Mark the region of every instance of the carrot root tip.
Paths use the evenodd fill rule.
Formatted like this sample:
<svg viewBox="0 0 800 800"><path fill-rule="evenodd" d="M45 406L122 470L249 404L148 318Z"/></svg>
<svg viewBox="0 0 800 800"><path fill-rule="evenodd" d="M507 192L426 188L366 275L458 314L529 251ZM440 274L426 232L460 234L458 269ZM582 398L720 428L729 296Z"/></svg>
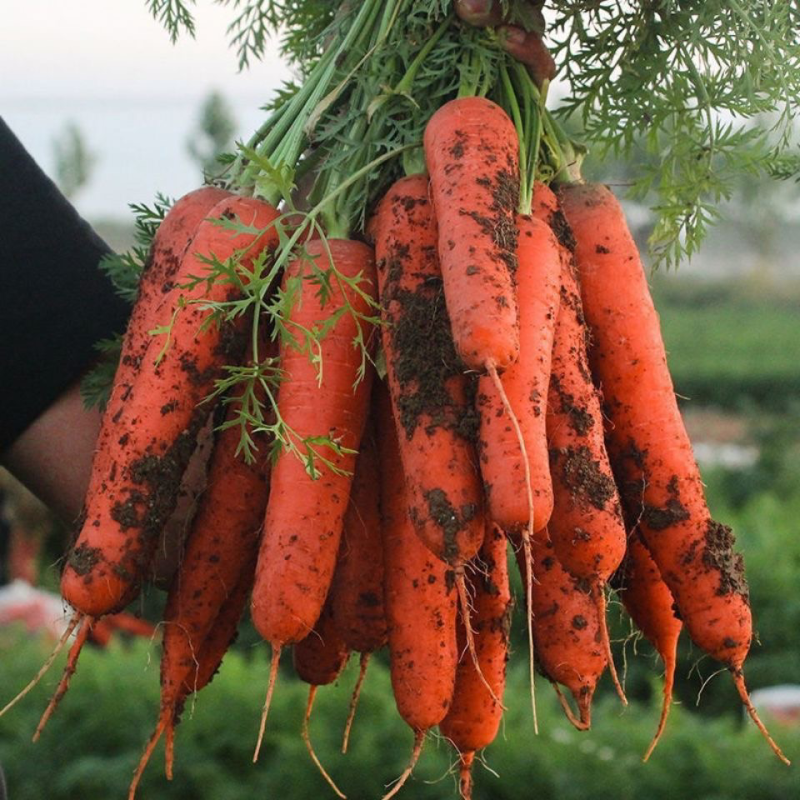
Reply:
<svg viewBox="0 0 800 800"><path fill-rule="evenodd" d="M129 789L128 800L134 800L137 788L145 769L164 730L169 718L163 709L155 728L147 744L134 773Z"/></svg>
<svg viewBox="0 0 800 800"><path fill-rule="evenodd" d="M301 734L307 750L313 762L325 780L330 786L336 795L343 800L347 800L345 795L338 787L330 775L323 766L315 752L310 737L310 719L313 707L315 697L318 686L312 684L309 689L307 704L304 716Z"/></svg>
<svg viewBox="0 0 800 800"><path fill-rule="evenodd" d="M0 710L0 718L19 702L36 686L52 665L66 644L76 627L82 622L85 617L83 613L76 611L71 618L63 634L56 644L53 650L37 673L25 687Z"/></svg>
<svg viewBox="0 0 800 800"><path fill-rule="evenodd" d="M257 741L253 756L253 763L257 762L262 744L273 693L277 677L281 653L281 645L273 645L272 652L269 677L267 690L261 716Z"/></svg>
<svg viewBox="0 0 800 800"><path fill-rule="evenodd" d="M346 755L348 747L350 735L360 696L370 657L370 653L366 652L361 654L359 674L354 687L350 702L348 714L344 730L341 752Z"/></svg>
<svg viewBox="0 0 800 800"><path fill-rule="evenodd" d="M665 678L663 690L663 700L661 714L657 729L647 749L642 758L642 762L646 763L654 751L665 729L668 716L670 711L674 681L675 663L675 654L673 653L665 661Z"/></svg>
<svg viewBox="0 0 800 800"><path fill-rule="evenodd" d="M744 676L741 668L731 668L734 683L741 699L746 708L751 719L767 741L773 751L783 763L788 766L792 763L785 755L769 733L753 705L744 681Z"/></svg>
<svg viewBox="0 0 800 800"><path fill-rule="evenodd" d="M385 794L381 800L389 800L397 794L404 785L412 773L420 756L424 742L425 736L425 731L416 731L415 736L414 745L409 763L401 775L397 778L393 787Z"/></svg>
<svg viewBox="0 0 800 800"><path fill-rule="evenodd" d="M37 726L32 738L32 742L37 742L47 723L69 688L70 679L77 669L77 661L88 636L94 626L95 618L84 616L74 642L70 648L66 664L60 680Z"/></svg>
<svg viewBox="0 0 800 800"><path fill-rule="evenodd" d="M474 751L468 751L460 755L459 782L459 793L462 800L471 800L472 796L472 768L474 760Z"/></svg>
<svg viewBox="0 0 800 800"><path fill-rule="evenodd" d="M598 581L592 589L595 594L595 600L597 607L598 620L600 628L600 633L608 662L609 672L616 691L624 707L628 705L628 701L618 676L611 647L610 638L607 625L606 616L606 601L604 587Z"/></svg>

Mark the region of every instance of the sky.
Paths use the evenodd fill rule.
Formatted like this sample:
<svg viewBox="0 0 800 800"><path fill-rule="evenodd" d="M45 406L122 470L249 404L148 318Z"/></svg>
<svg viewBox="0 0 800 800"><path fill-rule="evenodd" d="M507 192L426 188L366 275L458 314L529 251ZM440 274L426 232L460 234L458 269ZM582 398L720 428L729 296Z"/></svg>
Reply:
<svg viewBox="0 0 800 800"><path fill-rule="evenodd" d="M259 108L291 73L272 46L263 62L254 64L247 72L238 73L236 52L228 47L225 30L234 16L234 10L201 0L194 9L197 25L195 40L183 35L174 46L160 24L151 17L143 0L0 0L0 113L45 171L52 174L54 162L53 141L70 121L78 125L97 161L90 185L74 198L75 205L89 218L126 216L128 202L150 202L158 191L175 197L196 186L201 177L186 151L186 141L195 124L202 102L211 90L220 90L228 101L238 124L237 136L248 137L266 116Z"/></svg>

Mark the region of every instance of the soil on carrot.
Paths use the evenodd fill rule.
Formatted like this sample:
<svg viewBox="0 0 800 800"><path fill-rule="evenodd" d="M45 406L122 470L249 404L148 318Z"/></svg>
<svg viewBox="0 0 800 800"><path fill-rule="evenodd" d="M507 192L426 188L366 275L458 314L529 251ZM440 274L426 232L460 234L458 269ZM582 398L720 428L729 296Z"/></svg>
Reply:
<svg viewBox="0 0 800 800"><path fill-rule="evenodd" d="M705 547L702 558L704 565L719 572L720 578L720 585L717 591L718 595L738 594L749 604L749 590L745 577L743 556L732 549L735 543L735 537L730 527L713 520L709 519L704 537Z"/></svg>
<svg viewBox="0 0 800 800"><path fill-rule="evenodd" d="M550 460L555 474L559 474L564 485L569 489L572 496L578 503L588 503L599 510L604 510L608 501L615 497L616 491L614 480L602 472L598 461L592 458L591 451L585 446L578 447L556 448L550 450ZM560 464L561 468L557 473L555 469Z"/></svg>
<svg viewBox="0 0 800 800"><path fill-rule="evenodd" d="M447 385L450 378L463 374L465 368L455 349L440 278L430 278L416 291L394 288L385 293L384 304L395 356L394 369L402 393L399 399L399 416L406 435L410 440L423 417L428 434L441 427L450 429L462 437L470 440L474 437L477 426L476 415L470 406L456 407ZM402 270L403 254L395 248L387 261L391 276L396 261ZM402 310L392 315L388 309L396 302Z"/></svg>
<svg viewBox="0 0 800 800"><path fill-rule="evenodd" d="M657 507L645 504L642 515L643 520L647 526L656 531L664 530L677 523L688 520L691 515L687 508L680 501L677 475L673 475L667 485L667 490L671 496L664 507Z"/></svg>
<svg viewBox="0 0 800 800"><path fill-rule="evenodd" d="M559 243L569 251L574 252L576 245L576 241L568 222L563 212L559 209L551 213L549 220L549 225Z"/></svg>
<svg viewBox="0 0 800 800"><path fill-rule="evenodd" d="M94 567L101 560L101 552L99 548L94 548L85 544L81 544L72 549L67 559L67 565L71 567L78 575L83 576L91 572Z"/></svg>
<svg viewBox="0 0 800 800"><path fill-rule="evenodd" d="M519 199L519 183L514 170L501 168L494 170L487 170L494 176L484 175L476 178L476 184L491 192L492 202L489 208L492 216L484 216L474 210L460 209L458 213L472 218L480 227L483 233L491 238L497 249L493 256L502 261L513 275L518 267L516 255L518 232L514 217Z"/></svg>
<svg viewBox="0 0 800 800"><path fill-rule="evenodd" d="M133 483L141 485L143 489L130 491L127 498L116 503L112 509L111 515L124 528L141 528L147 537L156 540L164 524L175 506L182 477L195 446L198 432L207 417L208 409L195 410L189 425L162 456L144 455L130 465L130 477Z"/></svg>
<svg viewBox="0 0 800 800"><path fill-rule="evenodd" d="M570 427L580 436L586 436L594 424L594 417L583 407L575 404L575 396L565 391L557 374L551 374L551 385L558 399L559 404L558 411L568 416Z"/></svg>
<svg viewBox="0 0 800 800"><path fill-rule="evenodd" d="M424 492L424 498L428 506L429 517L442 529L444 542L443 555L446 561L451 562L458 558L460 552L457 539L460 531L464 530L475 517L478 510L474 504L466 504L457 509L451 504L445 491L439 488L435 488Z"/></svg>

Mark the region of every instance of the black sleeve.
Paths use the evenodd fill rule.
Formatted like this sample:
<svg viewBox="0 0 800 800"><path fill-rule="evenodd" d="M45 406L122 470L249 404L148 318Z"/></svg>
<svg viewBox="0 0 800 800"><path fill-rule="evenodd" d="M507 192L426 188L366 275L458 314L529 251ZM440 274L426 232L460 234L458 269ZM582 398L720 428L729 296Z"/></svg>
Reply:
<svg viewBox="0 0 800 800"><path fill-rule="evenodd" d="M92 346L98 340L123 330L130 310L115 293L109 280L98 268L99 259L110 250L39 168L0 116L0 454L79 377L98 355Z"/></svg>

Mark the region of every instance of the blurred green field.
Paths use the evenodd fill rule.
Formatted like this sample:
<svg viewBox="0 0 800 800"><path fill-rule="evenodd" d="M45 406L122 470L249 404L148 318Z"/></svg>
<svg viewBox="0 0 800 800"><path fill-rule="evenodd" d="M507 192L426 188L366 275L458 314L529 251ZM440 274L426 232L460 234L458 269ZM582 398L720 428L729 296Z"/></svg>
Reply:
<svg viewBox="0 0 800 800"><path fill-rule="evenodd" d="M537 682L541 734L533 736L523 651L514 660L506 700L508 708L502 732L476 768L475 800L534 798L541 800L584 800L594 798L669 800L784 800L800 793L800 774L778 763L754 727L733 716L706 720L676 704L664 739L648 765L639 760L658 721L656 666L651 663L654 702L622 708L610 693L595 703L593 731L581 735L566 723L545 680ZM130 647L116 643L107 652L87 651L67 697L36 746L28 740L56 679L52 678L0 721L0 759L6 768L11 800L106 800L126 797L128 783L158 709L157 648L140 642ZM293 800L334 796L306 753L299 734L307 688L285 671L281 677L259 764L250 763L268 666L264 647L253 653L231 653L213 684L201 693L178 730L174 781L164 779L162 749L158 750L143 778L138 797L165 800L249 800L278 797ZM385 666L379 662L370 668L352 734L350 751L345 757L337 751L356 670L352 664L335 686L320 689L312 723L312 736L320 759L351 800L378 799L403 768L411 746L411 734L394 712ZM400 797L428 799L457 797L452 748L434 735L430 737L414 776ZM6 693L23 684L45 656L46 645L5 631L0 646L15 657L2 666L2 685ZM790 757L800 757L800 730L774 729Z"/></svg>
<svg viewBox="0 0 800 800"><path fill-rule="evenodd" d="M800 398L800 288L795 285L765 287L746 281L704 283L672 273L658 276L653 281L654 297L660 316L676 391L694 405L709 405L732 410L758 407L769 410L784 410Z"/></svg>

